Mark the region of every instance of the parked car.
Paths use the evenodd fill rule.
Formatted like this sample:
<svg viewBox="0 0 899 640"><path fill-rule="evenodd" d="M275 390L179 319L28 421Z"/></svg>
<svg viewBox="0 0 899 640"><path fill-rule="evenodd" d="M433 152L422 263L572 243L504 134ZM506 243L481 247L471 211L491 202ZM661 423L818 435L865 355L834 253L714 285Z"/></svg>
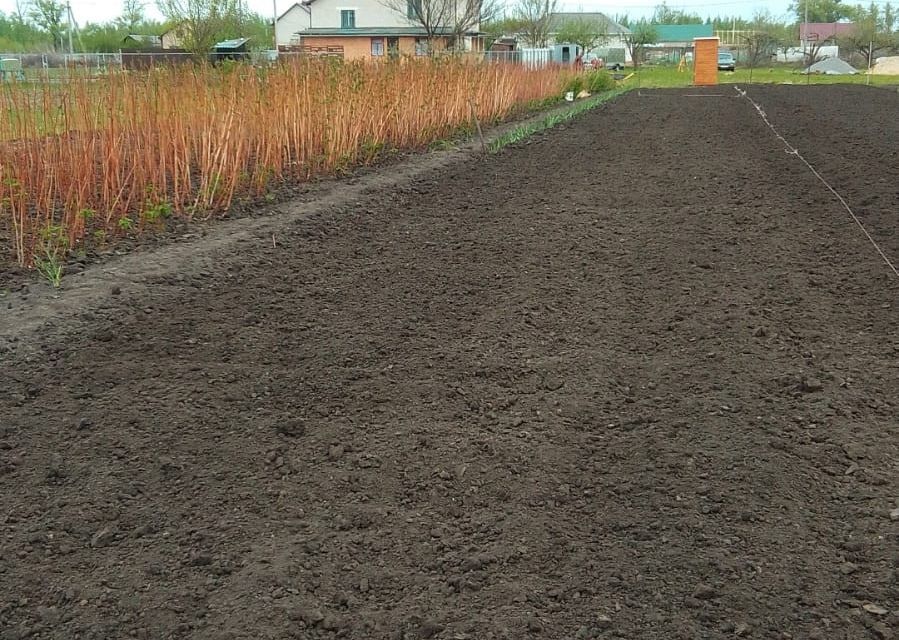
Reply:
<svg viewBox="0 0 899 640"><path fill-rule="evenodd" d="M585 69L591 70L605 69L611 71L616 71L624 68L623 64L615 62L610 63L599 57L594 53L586 53L583 59Z"/></svg>
<svg viewBox="0 0 899 640"><path fill-rule="evenodd" d="M718 59L717 66L718 70L735 72L735 59L732 53L727 51L722 51L718 53Z"/></svg>

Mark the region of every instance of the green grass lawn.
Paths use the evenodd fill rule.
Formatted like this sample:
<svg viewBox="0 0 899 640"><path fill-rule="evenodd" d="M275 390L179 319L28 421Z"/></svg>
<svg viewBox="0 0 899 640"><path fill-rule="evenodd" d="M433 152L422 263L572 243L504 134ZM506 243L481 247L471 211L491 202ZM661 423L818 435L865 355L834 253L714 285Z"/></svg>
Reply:
<svg viewBox="0 0 899 640"><path fill-rule="evenodd" d="M813 75L807 76L788 66L779 65L772 67L760 67L752 70L751 83L806 84L869 84L877 86L899 86L899 76L889 75L871 75L870 77L865 74L851 75ZM650 88L683 87L692 85L692 73L689 67L683 71L678 71L676 65L647 65L640 68L634 76L622 82L622 86L632 88L637 86ZM718 79L721 84L750 84L750 69L738 67L735 72L719 72ZM627 76L633 70L629 69L624 72Z"/></svg>

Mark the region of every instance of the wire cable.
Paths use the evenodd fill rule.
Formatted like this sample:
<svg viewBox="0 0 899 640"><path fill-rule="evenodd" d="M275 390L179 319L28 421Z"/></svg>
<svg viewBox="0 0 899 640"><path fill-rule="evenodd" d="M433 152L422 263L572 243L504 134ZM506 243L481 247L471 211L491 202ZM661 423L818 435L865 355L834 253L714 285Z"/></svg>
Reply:
<svg viewBox="0 0 899 640"><path fill-rule="evenodd" d="M788 153L799 158L818 179L827 187L843 206L893 273L899 279L899 270L884 252L843 197L802 155L797 148L793 147L776 129L770 121L760 105L750 98L746 92L735 86L737 93L750 102L766 125L771 129L774 134L785 146Z"/></svg>

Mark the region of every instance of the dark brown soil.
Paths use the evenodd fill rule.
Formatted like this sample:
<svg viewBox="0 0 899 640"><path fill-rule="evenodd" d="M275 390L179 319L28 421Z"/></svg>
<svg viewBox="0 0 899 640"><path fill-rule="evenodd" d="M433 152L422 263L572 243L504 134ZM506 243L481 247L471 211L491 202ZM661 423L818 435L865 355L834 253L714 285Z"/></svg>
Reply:
<svg viewBox="0 0 899 640"><path fill-rule="evenodd" d="M899 282L829 191L778 140L730 86L708 91L633 92L601 110L483 161L464 156L399 188L381 188L313 214L222 230L175 250L89 268L60 298L13 293L0 323L0 638L357 638L888 639L899 635ZM898 94L833 86L751 88L773 122L848 197L886 253L897 260Z"/></svg>

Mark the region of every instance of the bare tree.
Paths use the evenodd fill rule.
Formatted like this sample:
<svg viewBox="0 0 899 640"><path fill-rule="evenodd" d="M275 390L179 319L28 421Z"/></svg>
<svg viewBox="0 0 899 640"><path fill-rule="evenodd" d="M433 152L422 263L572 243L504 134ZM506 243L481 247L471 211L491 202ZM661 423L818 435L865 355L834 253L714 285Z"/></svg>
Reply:
<svg viewBox="0 0 899 640"><path fill-rule="evenodd" d="M481 22L490 20L498 14L500 6L497 0L382 0L385 6L407 18L409 22L422 28L428 40L432 44L442 38L447 38L452 47L459 48L466 32L477 30Z"/></svg>
<svg viewBox="0 0 899 640"><path fill-rule="evenodd" d="M749 33L741 38L746 46L746 55L751 69L770 59L775 52L778 45L776 38L766 31Z"/></svg>
<svg viewBox="0 0 899 640"><path fill-rule="evenodd" d="M556 11L558 6L558 0L519 0L514 9L514 16L522 24L522 33L527 43L533 47L546 47L550 35L552 16Z"/></svg>
<svg viewBox="0 0 899 640"><path fill-rule="evenodd" d="M658 34L654 26L645 20L641 20L630 27L630 33L624 36L625 45L631 57L634 69L638 69L644 58L646 46L657 42L658 38Z"/></svg>
<svg viewBox="0 0 899 640"><path fill-rule="evenodd" d="M139 25L145 21L145 3L141 0L124 0L123 5L122 14L115 21L117 25L132 33Z"/></svg>
<svg viewBox="0 0 899 640"><path fill-rule="evenodd" d="M221 37L234 37L242 21L242 7L241 0L157 0L157 6L163 15L177 32L183 48L195 54L206 54Z"/></svg>

